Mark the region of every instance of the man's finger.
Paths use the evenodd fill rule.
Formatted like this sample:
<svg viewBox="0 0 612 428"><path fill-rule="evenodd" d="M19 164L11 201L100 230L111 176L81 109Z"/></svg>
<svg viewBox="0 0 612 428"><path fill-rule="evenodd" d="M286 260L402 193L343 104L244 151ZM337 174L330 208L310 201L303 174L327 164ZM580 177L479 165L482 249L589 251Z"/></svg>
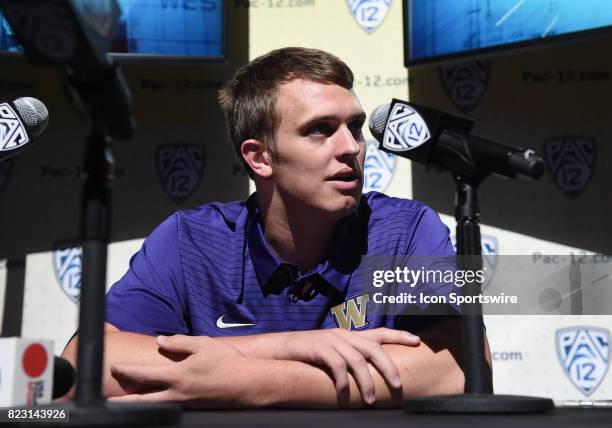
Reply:
<svg viewBox="0 0 612 428"><path fill-rule="evenodd" d="M354 347L345 342L339 342L334 345L336 350L345 361L357 384L363 400L367 404L373 404L376 400L374 383L366 361L363 355L357 351Z"/></svg>
<svg viewBox="0 0 612 428"><path fill-rule="evenodd" d="M132 381L139 384L154 385L171 385L173 380L172 371L172 365L146 365L124 364L113 364L110 368L111 374L115 377L121 377Z"/></svg>
<svg viewBox="0 0 612 428"><path fill-rule="evenodd" d="M114 397L109 398L108 401L115 402L174 402L179 401L179 397L174 394L169 390L165 389L167 390L144 393L136 394L129 394L124 396Z"/></svg>
<svg viewBox="0 0 612 428"><path fill-rule="evenodd" d="M386 352L378 344L374 344L370 341L359 337L353 337L351 343L360 353L366 357L381 375L388 384L395 388L400 388L402 385L400 375L396 365Z"/></svg>
<svg viewBox="0 0 612 428"><path fill-rule="evenodd" d="M376 329L359 331L355 333L360 336L377 342L381 344L400 344L410 346L417 346L420 342L420 338L417 336L405 331L386 328L378 328Z"/></svg>
<svg viewBox="0 0 612 428"><path fill-rule="evenodd" d="M320 362L327 367L331 371L338 398L340 402L347 401L350 396L349 381L347 366L343 358L332 348L332 350L323 354Z"/></svg>

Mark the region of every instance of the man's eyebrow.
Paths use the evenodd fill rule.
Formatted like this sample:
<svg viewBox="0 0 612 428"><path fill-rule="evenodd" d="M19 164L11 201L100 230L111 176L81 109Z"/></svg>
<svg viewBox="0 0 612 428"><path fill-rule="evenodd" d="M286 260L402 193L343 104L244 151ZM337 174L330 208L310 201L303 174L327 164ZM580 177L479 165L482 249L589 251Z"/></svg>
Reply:
<svg viewBox="0 0 612 428"><path fill-rule="evenodd" d="M349 121L353 121L358 120L365 122L366 118L366 113L364 112L359 113L359 114L351 116Z"/></svg>
<svg viewBox="0 0 612 428"><path fill-rule="evenodd" d="M317 122L321 122L333 120L339 120L339 115L321 115L315 116L310 118L303 123L300 127L301 128L307 127L312 124ZM352 122L358 120L365 122L366 116L365 111L360 113L349 116L348 122Z"/></svg>

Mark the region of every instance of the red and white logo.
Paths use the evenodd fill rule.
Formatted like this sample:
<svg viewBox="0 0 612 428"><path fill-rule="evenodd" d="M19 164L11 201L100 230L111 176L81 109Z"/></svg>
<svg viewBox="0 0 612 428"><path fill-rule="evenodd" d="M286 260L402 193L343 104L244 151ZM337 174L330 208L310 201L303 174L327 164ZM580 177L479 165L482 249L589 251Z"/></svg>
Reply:
<svg viewBox="0 0 612 428"><path fill-rule="evenodd" d="M32 378L40 377L45 371L49 360L46 349L40 343L33 343L26 348L22 357L22 367L25 374Z"/></svg>

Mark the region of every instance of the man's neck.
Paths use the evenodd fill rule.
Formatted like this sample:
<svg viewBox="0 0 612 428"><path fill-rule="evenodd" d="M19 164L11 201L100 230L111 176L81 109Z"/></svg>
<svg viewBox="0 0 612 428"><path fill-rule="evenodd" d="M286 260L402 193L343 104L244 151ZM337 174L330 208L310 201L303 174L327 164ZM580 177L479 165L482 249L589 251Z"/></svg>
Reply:
<svg viewBox="0 0 612 428"><path fill-rule="evenodd" d="M271 248L278 257L284 261L297 264L302 272L308 270L319 264L326 255L332 239L337 220L331 219L323 213L318 212L302 207L289 211L284 203L280 200L278 196L267 199L263 197L258 193L257 197L263 222L264 234L267 241Z"/></svg>

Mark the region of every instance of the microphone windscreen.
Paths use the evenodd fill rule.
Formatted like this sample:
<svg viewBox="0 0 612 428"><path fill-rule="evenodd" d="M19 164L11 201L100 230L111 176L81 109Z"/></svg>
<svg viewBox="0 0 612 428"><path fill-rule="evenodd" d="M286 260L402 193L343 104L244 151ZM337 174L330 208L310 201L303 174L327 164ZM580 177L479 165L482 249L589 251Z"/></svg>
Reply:
<svg viewBox="0 0 612 428"><path fill-rule="evenodd" d="M35 137L41 134L47 127L49 120L49 114L45 105L38 99L31 97L22 97L15 100L13 104L18 111L22 119L30 134Z"/></svg>
<svg viewBox="0 0 612 428"><path fill-rule="evenodd" d="M74 384L76 375L75 371L71 364L66 359L56 356L54 358L54 368L53 383L52 400L61 397L67 393Z"/></svg>
<svg viewBox="0 0 612 428"><path fill-rule="evenodd" d="M368 125L371 133L378 141L381 141L383 137L387 120L389 113L390 108L391 104L383 104L374 109L371 114Z"/></svg>

